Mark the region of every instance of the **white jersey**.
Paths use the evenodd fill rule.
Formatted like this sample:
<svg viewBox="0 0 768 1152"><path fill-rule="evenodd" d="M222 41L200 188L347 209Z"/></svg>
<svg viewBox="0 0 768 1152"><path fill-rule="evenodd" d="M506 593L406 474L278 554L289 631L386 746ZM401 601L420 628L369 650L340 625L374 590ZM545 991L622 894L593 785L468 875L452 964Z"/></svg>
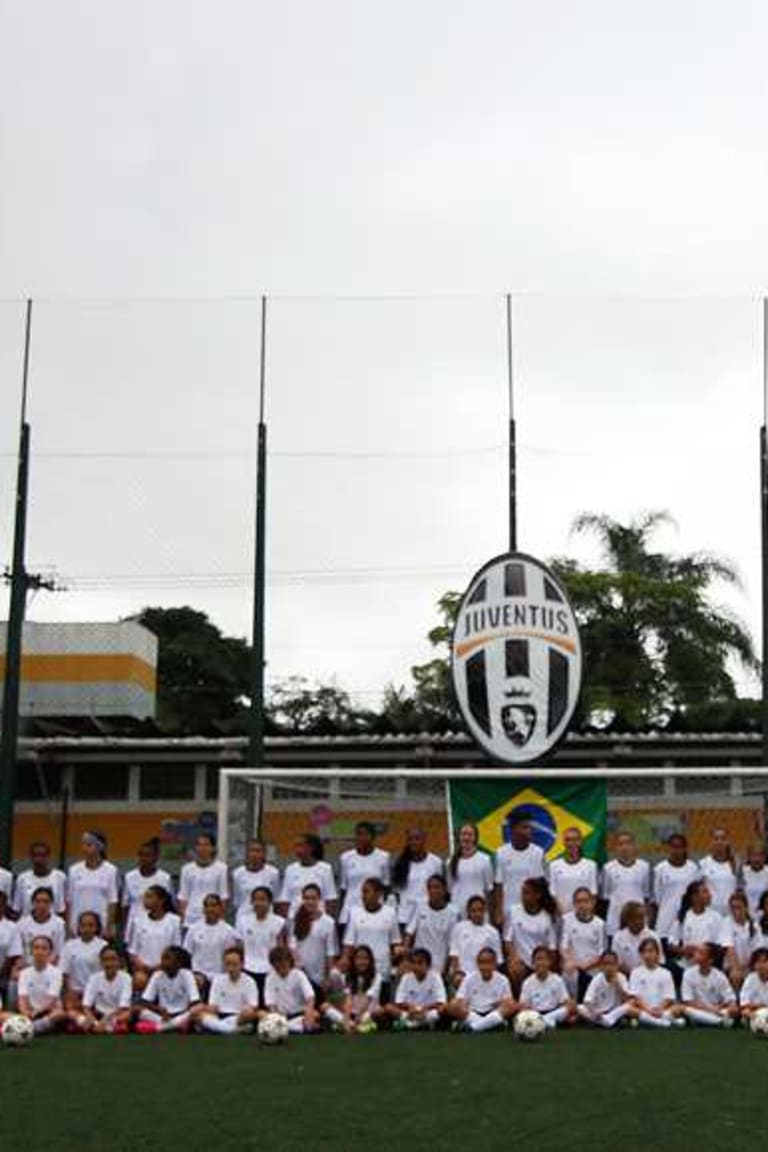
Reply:
<svg viewBox="0 0 768 1152"><path fill-rule="evenodd" d="M638 858L631 864L623 864L619 859L613 859L606 864L602 876L602 895L608 902L608 909L606 918L607 930L610 937L619 928L622 909L627 902L637 902L644 904L651 899L651 875L649 862Z"/></svg>
<svg viewBox="0 0 768 1152"><path fill-rule="evenodd" d="M768 865L756 870L745 864L742 870L741 879L741 886L747 897L750 915L754 916L758 915L760 898L768 889Z"/></svg>
<svg viewBox="0 0 768 1152"><path fill-rule="evenodd" d="M441 977L434 969L430 969L423 980L419 980L412 971L407 973L399 981L394 999L396 1004L414 1006L422 1009L434 1004L445 1004L447 1000L445 986Z"/></svg>
<svg viewBox="0 0 768 1152"><path fill-rule="evenodd" d="M641 965L640 947L648 940L653 940L658 946L660 955L662 955L662 948L660 939L655 931L647 927L643 927L639 933L634 933L628 928L621 929L615 933L612 942L612 949L617 955L620 968L625 972L629 973Z"/></svg>
<svg viewBox="0 0 768 1152"><path fill-rule="evenodd" d="M512 998L511 988L508 978L499 972L494 972L489 980L485 980L478 971L474 970L469 972L463 980L457 992L457 997L465 1002L470 1011L485 1014L497 1009L502 1000Z"/></svg>
<svg viewBox="0 0 768 1152"><path fill-rule="evenodd" d="M509 909L504 930L504 939L528 968L532 967L533 952L539 945L554 951L557 947L557 936L555 926L551 915L543 909L534 914L528 913L522 905L514 905Z"/></svg>
<svg viewBox="0 0 768 1152"><path fill-rule="evenodd" d="M722 915L728 914L729 909L729 899L738 886L738 880L735 865L728 861L722 862L717 861L709 854L700 860L700 866L701 876L706 880L712 896L711 908Z"/></svg>
<svg viewBox="0 0 768 1152"><path fill-rule="evenodd" d="M660 938L667 939L674 933L683 897L689 884L700 878L699 866L694 860L688 860L678 866L671 864L669 860L662 860L655 866L653 874L653 898L657 908L656 922L654 926Z"/></svg>
<svg viewBox="0 0 768 1152"><path fill-rule="evenodd" d="M98 936L86 942L76 937L68 940L65 944L61 955L60 964L62 975L67 978L67 986L69 990L80 993L84 991L90 977L101 971L100 958L101 951L106 945L106 940Z"/></svg>
<svg viewBox="0 0 768 1152"><path fill-rule="evenodd" d="M286 925L286 919L270 911L262 920L258 918L252 909L237 916L236 931L243 943L244 953L243 965L247 972L257 974L265 974L270 970L269 955L272 948L282 943Z"/></svg>
<svg viewBox="0 0 768 1152"><path fill-rule="evenodd" d="M36 921L31 915L23 916L18 922L18 928L21 939L23 959L26 964L31 963L31 946L34 939L39 936L45 937L51 942L52 950L52 955L54 959L61 957L66 938L66 927L64 921L61 917L52 914L46 921Z"/></svg>
<svg viewBox="0 0 768 1152"><path fill-rule="evenodd" d="M165 870L157 869L150 875L144 874L136 867L125 875L122 893L122 907L126 916L125 923L125 929L126 935L130 930L134 917L146 914L143 903L143 897L148 888L155 886L163 889L170 894L172 890L172 884L170 876Z"/></svg>
<svg viewBox="0 0 768 1152"><path fill-rule="evenodd" d="M496 955L497 963L501 964L503 956L499 933L493 926L487 923L477 925L468 920L462 920L456 924L451 934L449 949L449 956L458 960L458 969L466 974L477 971L476 962L479 952L486 948L492 949Z"/></svg>
<svg viewBox="0 0 768 1152"><path fill-rule="evenodd" d="M587 888L594 896L598 895L598 871L596 861L583 857L573 863L562 856L551 862L548 867L548 880L550 889L562 913L572 912L574 894L580 888Z"/></svg>
<svg viewBox="0 0 768 1152"><path fill-rule="evenodd" d="M79 916L85 912L94 912L100 917L102 929L106 929L110 905L118 905L118 870L111 862L104 860L95 868L90 867L83 861L74 864L69 868L67 882L67 900L69 907L69 931L76 935Z"/></svg>
<svg viewBox="0 0 768 1152"><path fill-rule="evenodd" d="M278 868L266 862L260 869L251 869L244 865L237 867L232 874L233 903L237 914L252 909L251 897L254 890L258 888L267 888L272 894L273 900L277 899L280 889L280 874Z"/></svg>
<svg viewBox="0 0 768 1152"><path fill-rule="evenodd" d="M310 865L303 865L298 861L294 861L286 867L278 903L288 905L288 918L293 916L301 903L303 888L309 884L314 884L320 889L321 899L324 903L337 899L337 890L331 866L325 861L318 861Z"/></svg>
<svg viewBox="0 0 768 1152"><path fill-rule="evenodd" d="M674 1001L676 997L674 984L672 976L668 969L660 966L649 968L645 965L641 965L632 971L629 982L629 992L631 996L641 999L646 1008L660 1008L668 1001Z"/></svg>
<svg viewBox="0 0 768 1152"><path fill-rule="evenodd" d="M520 1001L523 1005L540 1013L545 1013L553 1011L566 1003L568 999L568 992L564 982L560 975L551 972L542 980L535 974L531 974L524 980L521 988Z"/></svg>
<svg viewBox="0 0 768 1152"><path fill-rule="evenodd" d="M678 924L670 939L676 944L688 947L705 943L718 944L722 936L722 916L710 906L701 913L695 913L692 908L687 911L682 924Z"/></svg>
<svg viewBox="0 0 768 1152"><path fill-rule="evenodd" d="M497 852L495 858L495 883L502 886L503 894L503 905L505 909L520 903L523 883L528 879L545 877L545 856L543 850L537 845L532 843L523 849L517 849L511 844L504 844Z"/></svg>
<svg viewBox="0 0 768 1152"><path fill-rule="evenodd" d="M31 965L22 969L19 975L18 986L18 998L26 997L33 1012L38 1012L48 1008L52 1000L58 1000L61 994L62 984L62 974L59 968L52 964L48 964L44 969L38 969Z"/></svg>
<svg viewBox="0 0 768 1152"><path fill-rule="evenodd" d="M763 981L756 971L750 973L746 978L740 992L739 1001L742 1006L768 1007L768 981Z"/></svg>
<svg viewBox="0 0 768 1152"><path fill-rule="evenodd" d="M83 1007L88 1008L101 1017L109 1018L119 1011L130 1008L132 1003L132 984L131 979L127 972L121 970L109 981L103 971L92 974L86 984L82 1000Z"/></svg>
<svg viewBox="0 0 768 1152"><path fill-rule="evenodd" d="M359 854L356 849L351 849L341 854L339 887L344 891L345 895L339 918L340 924L347 924L352 908L360 906L362 902L361 892L363 883L368 879L377 879L388 889L391 882L391 862L390 853L382 849L374 848L369 854Z"/></svg>
<svg viewBox="0 0 768 1152"><path fill-rule="evenodd" d="M401 934L395 909L388 905L384 905L372 913L361 906L352 909L344 939L345 946L367 945L373 953L377 974L381 976L382 981L387 981L390 977L392 968L391 953L392 946L401 943Z"/></svg>
<svg viewBox="0 0 768 1152"><path fill-rule="evenodd" d="M603 972L598 972L590 981L583 998L584 1005L596 1014L602 1014L613 1010L621 1005L628 998L628 984L627 977L621 972L617 973L615 980L609 983Z"/></svg>
<svg viewBox="0 0 768 1152"><path fill-rule="evenodd" d="M8 908L13 907L12 899L14 882L12 873L7 869L0 867L0 892L5 894Z"/></svg>
<svg viewBox="0 0 768 1152"><path fill-rule="evenodd" d="M208 865L201 865L196 861L187 862L181 869L178 895L179 901L185 904L184 924L187 928L203 919L203 901L207 895L218 895L223 901L227 900L229 893L227 864L220 860L215 860Z"/></svg>
<svg viewBox="0 0 768 1152"><path fill-rule="evenodd" d="M703 973L699 967L688 967L683 974L681 993L681 998L684 1003L690 1003L694 1002L707 1008L716 1009L735 1003L736 998L734 990L725 974L716 968L711 968L707 974Z"/></svg>
<svg viewBox="0 0 768 1152"><path fill-rule="evenodd" d="M432 957L432 968L440 973L444 972L448 958L451 933L459 918L457 909L449 903L443 908L435 909L426 901L417 905L406 927L407 934L413 938L413 947L427 949Z"/></svg>
<svg viewBox="0 0 768 1152"><path fill-rule="evenodd" d="M267 1007L284 1015L288 1018L303 1014L309 1003L314 1000L314 991L305 973L294 967L284 978L274 970L270 971L265 980L264 1000Z"/></svg>
<svg viewBox="0 0 768 1152"><path fill-rule="evenodd" d="M32 869L27 869L19 874L16 880L13 897L13 909L20 916L31 914L32 904L32 895L38 888L45 888L52 892L53 899L53 911L59 915L63 915L66 907L66 874L58 869L53 869L44 876L36 875Z"/></svg>
<svg viewBox="0 0 768 1152"><path fill-rule="evenodd" d="M183 945L190 954L192 971L202 974L209 980L223 971L223 955L228 948L237 946L240 942L237 932L224 919L211 924L203 920L195 923L187 930Z"/></svg>
<svg viewBox="0 0 768 1152"><path fill-rule="evenodd" d="M399 891L399 920L401 924L408 924L417 906L428 900L427 883L433 875L444 876L444 869L442 860L433 853L427 853L424 859L410 862L408 873L407 884Z"/></svg>
<svg viewBox="0 0 768 1152"><path fill-rule="evenodd" d="M258 988L253 978L243 971L235 981L226 973L215 976L212 982L208 998L209 1004L217 1009L221 1016L238 1015L245 1010L259 1007Z"/></svg>
<svg viewBox="0 0 768 1152"><path fill-rule="evenodd" d="M575 912L568 912L562 919L560 949L561 955L566 955L579 967L585 967L594 963L605 949L606 943L605 921L593 914L589 919L580 919Z"/></svg>
<svg viewBox="0 0 768 1152"><path fill-rule="evenodd" d="M181 969L172 977L160 969L153 973L142 996L143 1001L156 1005L173 1016L188 1011L190 1006L199 1002L199 992L192 972L187 969Z"/></svg>
<svg viewBox="0 0 768 1152"><path fill-rule="evenodd" d="M182 933L180 917L174 913L167 913L162 916L155 918L148 915L134 917L129 929L127 944L128 951L132 956L136 956L142 964L150 968L158 968L165 948L182 945Z"/></svg>
<svg viewBox="0 0 768 1152"><path fill-rule="evenodd" d="M309 934L300 941L292 930L289 939L289 944L297 964L315 984L322 984L326 977L329 964L339 954L335 921L326 912L311 922Z"/></svg>
<svg viewBox="0 0 768 1152"><path fill-rule="evenodd" d="M750 922L739 924L729 915L722 919L718 943L724 948L733 950L735 958L740 965L745 966L750 963L752 954L756 948L762 945L762 936Z"/></svg>
<svg viewBox="0 0 768 1152"><path fill-rule="evenodd" d="M456 868L456 876L452 875L450 861L446 865L446 872L452 904L457 908L462 919L467 915L467 901L476 895L487 899L493 888L494 880L494 871L491 859L485 852L475 851L470 857L458 857Z"/></svg>
<svg viewBox="0 0 768 1152"><path fill-rule="evenodd" d="M0 975L7 962L21 957L23 953L23 944L18 924L4 917L0 921Z"/></svg>

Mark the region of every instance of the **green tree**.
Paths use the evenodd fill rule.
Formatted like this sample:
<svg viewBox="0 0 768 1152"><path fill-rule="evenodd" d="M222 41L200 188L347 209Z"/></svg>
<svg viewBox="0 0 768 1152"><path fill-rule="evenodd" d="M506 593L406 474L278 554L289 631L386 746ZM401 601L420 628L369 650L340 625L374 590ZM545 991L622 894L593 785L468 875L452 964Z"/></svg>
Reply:
<svg viewBox="0 0 768 1152"><path fill-rule="evenodd" d="M159 641L157 716L160 728L170 734L202 734L243 727L240 721L244 713L244 698L249 695L250 649L244 640L223 635L204 613L187 606L176 608L145 607L135 619L155 634Z"/></svg>
<svg viewBox="0 0 768 1152"><path fill-rule="evenodd" d="M428 632L428 639L435 651L435 656L424 664L412 666L413 691L409 692L404 686L387 685L384 695L382 715L386 729L397 732L436 732L463 728L463 723L455 701L452 684L450 661L450 644L453 626L461 599L461 593L448 591L436 602L441 621Z"/></svg>
<svg viewBox="0 0 768 1152"><path fill-rule="evenodd" d="M277 730L286 734L299 735L352 735L366 730L371 724L373 717L356 709L349 694L335 684L326 685L312 684L304 677L294 676L276 683L269 692L268 713Z"/></svg>

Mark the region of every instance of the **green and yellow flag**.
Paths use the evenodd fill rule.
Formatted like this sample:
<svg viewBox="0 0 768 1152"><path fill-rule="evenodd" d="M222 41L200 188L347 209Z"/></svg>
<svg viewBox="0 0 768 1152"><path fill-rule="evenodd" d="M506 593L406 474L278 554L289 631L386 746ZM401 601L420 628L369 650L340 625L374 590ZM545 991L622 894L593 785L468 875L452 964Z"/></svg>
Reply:
<svg viewBox="0 0 768 1152"><path fill-rule="evenodd" d="M449 783L449 814L452 828L455 832L465 822L478 826L481 849L495 853L509 838L509 827L513 819L528 819L533 829L533 839L544 851L548 862L563 853L563 833L570 828L578 828L583 835L585 855L600 862L604 861L607 818L606 784L601 781L537 780L469 779L465 781L453 779Z"/></svg>

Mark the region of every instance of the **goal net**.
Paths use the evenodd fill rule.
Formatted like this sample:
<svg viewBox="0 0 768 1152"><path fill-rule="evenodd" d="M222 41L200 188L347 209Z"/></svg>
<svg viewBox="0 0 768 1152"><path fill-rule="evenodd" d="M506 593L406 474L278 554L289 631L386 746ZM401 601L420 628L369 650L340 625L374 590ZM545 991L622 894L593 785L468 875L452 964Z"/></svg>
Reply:
<svg viewBox="0 0 768 1152"><path fill-rule="evenodd" d="M708 853L712 834L718 827L727 830L735 854L742 861L750 845L764 842L768 768L724 768L716 769L677 768L640 770L604 769L518 771L491 768L448 771L400 769L384 771L309 769L221 769L219 781L218 836L220 854L233 866L242 862L248 840L256 837L265 843L270 861L282 866L292 858L296 838L309 831L322 839L326 858L332 863L354 843L355 824L367 820L375 826L378 846L398 854L409 829L419 827L426 831L430 851L445 857L452 849L453 831L449 798L452 782L508 784L510 803L518 796L549 788L555 781L576 784L604 782L606 791L606 832L603 850L610 856L617 831L626 830L635 835L639 854L652 861L666 855L665 840L675 831L688 836L690 855L697 858Z"/></svg>

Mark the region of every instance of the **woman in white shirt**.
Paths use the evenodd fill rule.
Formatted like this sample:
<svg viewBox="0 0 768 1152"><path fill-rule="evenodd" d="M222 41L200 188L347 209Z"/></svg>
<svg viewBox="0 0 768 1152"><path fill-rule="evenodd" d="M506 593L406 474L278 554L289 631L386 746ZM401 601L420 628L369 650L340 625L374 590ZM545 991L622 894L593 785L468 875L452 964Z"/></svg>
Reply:
<svg viewBox="0 0 768 1152"><path fill-rule="evenodd" d="M720 937L718 942L725 951L723 967L735 990L739 989L750 970L753 953L763 939L750 916L747 896L745 892L738 890L729 899L729 914L722 920Z"/></svg>
<svg viewBox="0 0 768 1152"><path fill-rule="evenodd" d="M707 881L702 879L694 882L689 885L681 904L679 920L676 929L669 938L668 950L682 968L695 962L696 947L701 944L719 945L722 935L722 915L711 907L712 897Z"/></svg>
<svg viewBox="0 0 768 1152"><path fill-rule="evenodd" d="M105 937L110 940L114 934L118 910L118 870L107 858L107 842L102 833L92 830L85 833L82 838L83 860L69 867L67 883L67 921L70 934L76 933L80 915L84 912L94 912L99 916Z"/></svg>
<svg viewBox="0 0 768 1152"><path fill-rule="evenodd" d="M236 915L249 910L251 906L251 895L256 888L265 887L271 891L273 899L277 899L280 889L280 873L278 868L268 862L265 844L260 839L251 839L247 844L244 864L234 869L232 874L233 904Z"/></svg>
<svg viewBox="0 0 768 1152"><path fill-rule="evenodd" d="M598 893L598 871L596 862L583 856L583 835L578 828L568 828L563 834L564 853L548 865L547 876L551 892L557 903L561 914L573 912L575 891L584 887L596 897Z"/></svg>
<svg viewBox="0 0 768 1152"><path fill-rule="evenodd" d="M203 919L203 903L207 895L218 895L226 911L229 895L228 867L223 861L216 859L215 839L210 833L200 833L195 840L194 858L181 868L178 897L178 906L184 927L188 928Z"/></svg>
<svg viewBox="0 0 768 1152"><path fill-rule="evenodd" d="M152 975L160 966L163 953L168 947L181 947L182 937L180 917L172 911L172 899L168 890L159 885L152 885L143 894L143 914L132 917L126 944L137 991L143 990Z"/></svg>
<svg viewBox="0 0 768 1152"><path fill-rule="evenodd" d="M313 834L306 833L297 838L294 849L296 860L287 866L284 873L282 886L276 909L279 914L289 919L294 915L300 904L302 891L307 884L314 883L320 888L325 910L330 915L335 915L337 910L337 891L332 868L324 859L324 848L321 839Z"/></svg>
<svg viewBox="0 0 768 1152"><path fill-rule="evenodd" d="M342 895L341 910L338 923L343 926L347 923L352 909L360 906L362 899L361 894L363 882L370 878L378 879L388 890L391 882L390 853L375 846L376 831L373 824L367 821L361 821L355 825L355 847L342 853L339 862L339 885Z"/></svg>
<svg viewBox="0 0 768 1152"><path fill-rule="evenodd" d="M274 947L285 944L286 922L283 917L273 912L271 890L267 887L260 887L252 890L250 908L239 913L235 925L237 934L242 942L244 951L244 968L247 974L255 980L258 990L260 1007L264 1006L264 991L266 979L270 969L269 954Z"/></svg>
<svg viewBox="0 0 768 1152"><path fill-rule="evenodd" d="M443 863L440 857L428 851L426 832L420 828L412 828L407 831L405 846L395 861L392 871L392 882L399 901L398 920L404 928L409 924L417 907L427 898L427 884L431 876L444 874Z"/></svg>
<svg viewBox="0 0 768 1152"><path fill-rule="evenodd" d="M481 896L488 900L493 890L494 878L491 857L478 849L479 834L475 825L467 823L459 829L456 849L448 862L447 871L451 901L460 911L466 908L468 900L474 896Z"/></svg>
<svg viewBox="0 0 768 1152"><path fill-rule="evenodd" d="M756 916L762 895L768 891L768 868L766 847L763 843L750 845L748 849L745 863L742 870L741 881L741 887L746 894L748 900L750 914Z"/></svg>
<svg viewBox="0 0 768 1152"><path fill-rule="evenodd" d="M541 945L555 954L557 947L557 906L550 892L546 881L542 878L529 878L523 884L521 892L521 904L512 906L508 911L504 935L507 970L513 989L518 990L533 968L533 954Z"/></svg>
<svg viewBox="0 0 768 1152"><path fill-rule="evenodd" d="M305 973L313 986L318 1006L324 1002L331 970L338 958L336 925L332 917L323 912L320 890L315 884L306 885L302 895L302 902L294 917L288 942L297 964Z"/></svg>
<svg viewBox="0 0 768 1152"><path fill-rule="evenodd" d="M144 916L143 897L148 888L153 886L162 887L170 894L172 890L172 882L168 872L159 868L160 840L155 837L140 845L137 854L137 867L129 871L125 876L122 894L123 922L123 937L129 936L134 916Z"/></svg>
<svg viewBox="0 0 768 1152"><path fill-rule="evenodd" d="M738 886L738 873L737 864L732 849L728 832L724 829L718 828L712 833L710 853L702 858L699 865L702 877L707 881L712 896L711 907L722 916L727 914L729 899Z"/></svg>

